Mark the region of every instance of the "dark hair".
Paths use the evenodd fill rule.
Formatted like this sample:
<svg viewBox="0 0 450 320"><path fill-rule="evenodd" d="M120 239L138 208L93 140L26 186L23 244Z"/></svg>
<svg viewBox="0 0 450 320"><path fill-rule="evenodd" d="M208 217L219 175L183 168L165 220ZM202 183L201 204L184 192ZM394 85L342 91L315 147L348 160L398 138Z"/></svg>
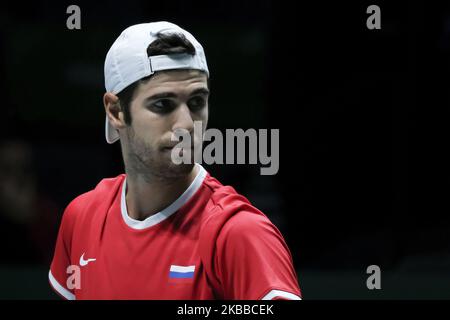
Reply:
<svg viewBox="0 0 450 320"><path fill-rule="evenodd" d="M173 33L167 34L157 33L157 39L150 44L147 49L148 57L157 55L186 53L188 54L195 55L195 49L191 42L181 33ZM148 76L133 83L116 95L119 97L121 107L124 114L124 119L126 124L131 124L130 105L134 96L135 91L139 84L147 81L152 76Z"/></svg>

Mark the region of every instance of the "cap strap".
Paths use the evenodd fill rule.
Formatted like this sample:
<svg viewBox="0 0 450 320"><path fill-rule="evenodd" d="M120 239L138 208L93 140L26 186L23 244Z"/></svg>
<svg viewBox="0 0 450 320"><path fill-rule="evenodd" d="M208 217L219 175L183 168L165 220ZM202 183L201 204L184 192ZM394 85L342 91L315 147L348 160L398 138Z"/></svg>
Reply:
<svg viewBox="0 0 450 320"><path fill-rule="evenodd" d="M195 69L199 70L204 71L209 74L208 70L205 64L204 65L197 55L192 55L185 53L179 54L161 55L153 56L149 57L151 71L151 75L152 74L158 71L173 69Z"/></svg>

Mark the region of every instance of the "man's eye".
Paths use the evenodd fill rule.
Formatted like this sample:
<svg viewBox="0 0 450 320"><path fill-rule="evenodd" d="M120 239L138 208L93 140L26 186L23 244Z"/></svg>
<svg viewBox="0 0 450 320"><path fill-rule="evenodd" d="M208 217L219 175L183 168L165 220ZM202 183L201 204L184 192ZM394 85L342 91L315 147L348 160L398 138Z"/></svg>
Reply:
<svg viewBox="0 0 450 320"><path fill-rule="evenodd" d="M197 110L201 109L206 106L206 101L204 98L200 97L193 97L195 98L191 98L188 103L189 108L193 110Z"/></svg>
<svg viewBox="0 0 450 320"><path fill-rule="evenodd" d="M159 100L151 104L151 109L152 109L158 112L169 112L173 110L175 106L175 103L172 101L168 99L161 99L163 100Z"/></svg>

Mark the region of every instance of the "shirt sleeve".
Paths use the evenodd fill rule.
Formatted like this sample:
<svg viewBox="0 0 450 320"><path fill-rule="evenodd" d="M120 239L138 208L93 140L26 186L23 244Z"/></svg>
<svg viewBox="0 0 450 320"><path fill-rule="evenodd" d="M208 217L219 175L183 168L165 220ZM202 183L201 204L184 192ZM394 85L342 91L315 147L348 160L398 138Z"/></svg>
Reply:
<svg viewBox="0 0 450 320"><path fill-rule="evenodd" d="M290 252L281 234L265 215L252 212L241 211L230 218L224 225L217 239L216 245L217 249L215 262L222 286L224 299L251 300L262 300L278 299L301 300L301 294Z"/></svg>
<svg viewBox="0 0 450 320"><path fill-rule="evenodd" d="M71 256L72 238L75 214L77 207L76 201L74 200L69 204L64 212L59 229L54 254L49 273L49 281L52 288L62 297L68 300L75 300L74 290L68 287L67 281L70 275L71 275L68 269L71 265Z"/></svg>

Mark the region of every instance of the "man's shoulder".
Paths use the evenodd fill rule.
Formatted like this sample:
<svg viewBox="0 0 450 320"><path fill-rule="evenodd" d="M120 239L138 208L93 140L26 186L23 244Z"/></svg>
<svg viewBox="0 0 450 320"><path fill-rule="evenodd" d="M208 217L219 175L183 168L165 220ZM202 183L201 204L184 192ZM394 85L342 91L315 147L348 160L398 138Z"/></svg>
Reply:
<svg viewBox="0 0 450 320"><path fill-rule="evenodd" d="M248 199L242 195L237 192L232 186L228 185L224 185L215 178L210 175L208 175L205 181L205 185L210 189L210 199L211 205L219 210L231 209L236 207L238 205L242 205L246 204L251 205Z"/></svg>
<svg viewBox="0 0 450 320"><path fill-rule="evenodd" d="M69 219L74 219L71 217L77 216L86 211L86 206L91 206L98 207L102 203L114 197L122 184L125 177L124 173L112 178L105 178L100 181L96 186L96 187L86 192L79 195L71 201L65 209L64 216Z"/></svg>
<svg viewBox="0 0 450 320"><path fill-rule="evenodd" d="M239 193L231 186L223 185L214 178L210 177L206 184L213 186L210 201L211 206L210 213L205 222L205 224L215 225L219 230L226 225L229 228L236 228L240 230L249 228L250 230L256 226L270 222L266 215L257 208L243 195Z"/></svg>
<svg viewBox="0 0 450 320"><path fill-rule="evenodd" d="M275 239L282 239L281 233L265 214L252 204L244 195L240 194L231 186L221 186L217 185L210 197L210 209L207 216L202 222L199 242L200 250L205 257L214 257L216 250L223 250L229 248L231 251L238 247L253 248L257 249L267 242L276 242ZM213 268L214 261L206 259L207 268Z"/></svg>

